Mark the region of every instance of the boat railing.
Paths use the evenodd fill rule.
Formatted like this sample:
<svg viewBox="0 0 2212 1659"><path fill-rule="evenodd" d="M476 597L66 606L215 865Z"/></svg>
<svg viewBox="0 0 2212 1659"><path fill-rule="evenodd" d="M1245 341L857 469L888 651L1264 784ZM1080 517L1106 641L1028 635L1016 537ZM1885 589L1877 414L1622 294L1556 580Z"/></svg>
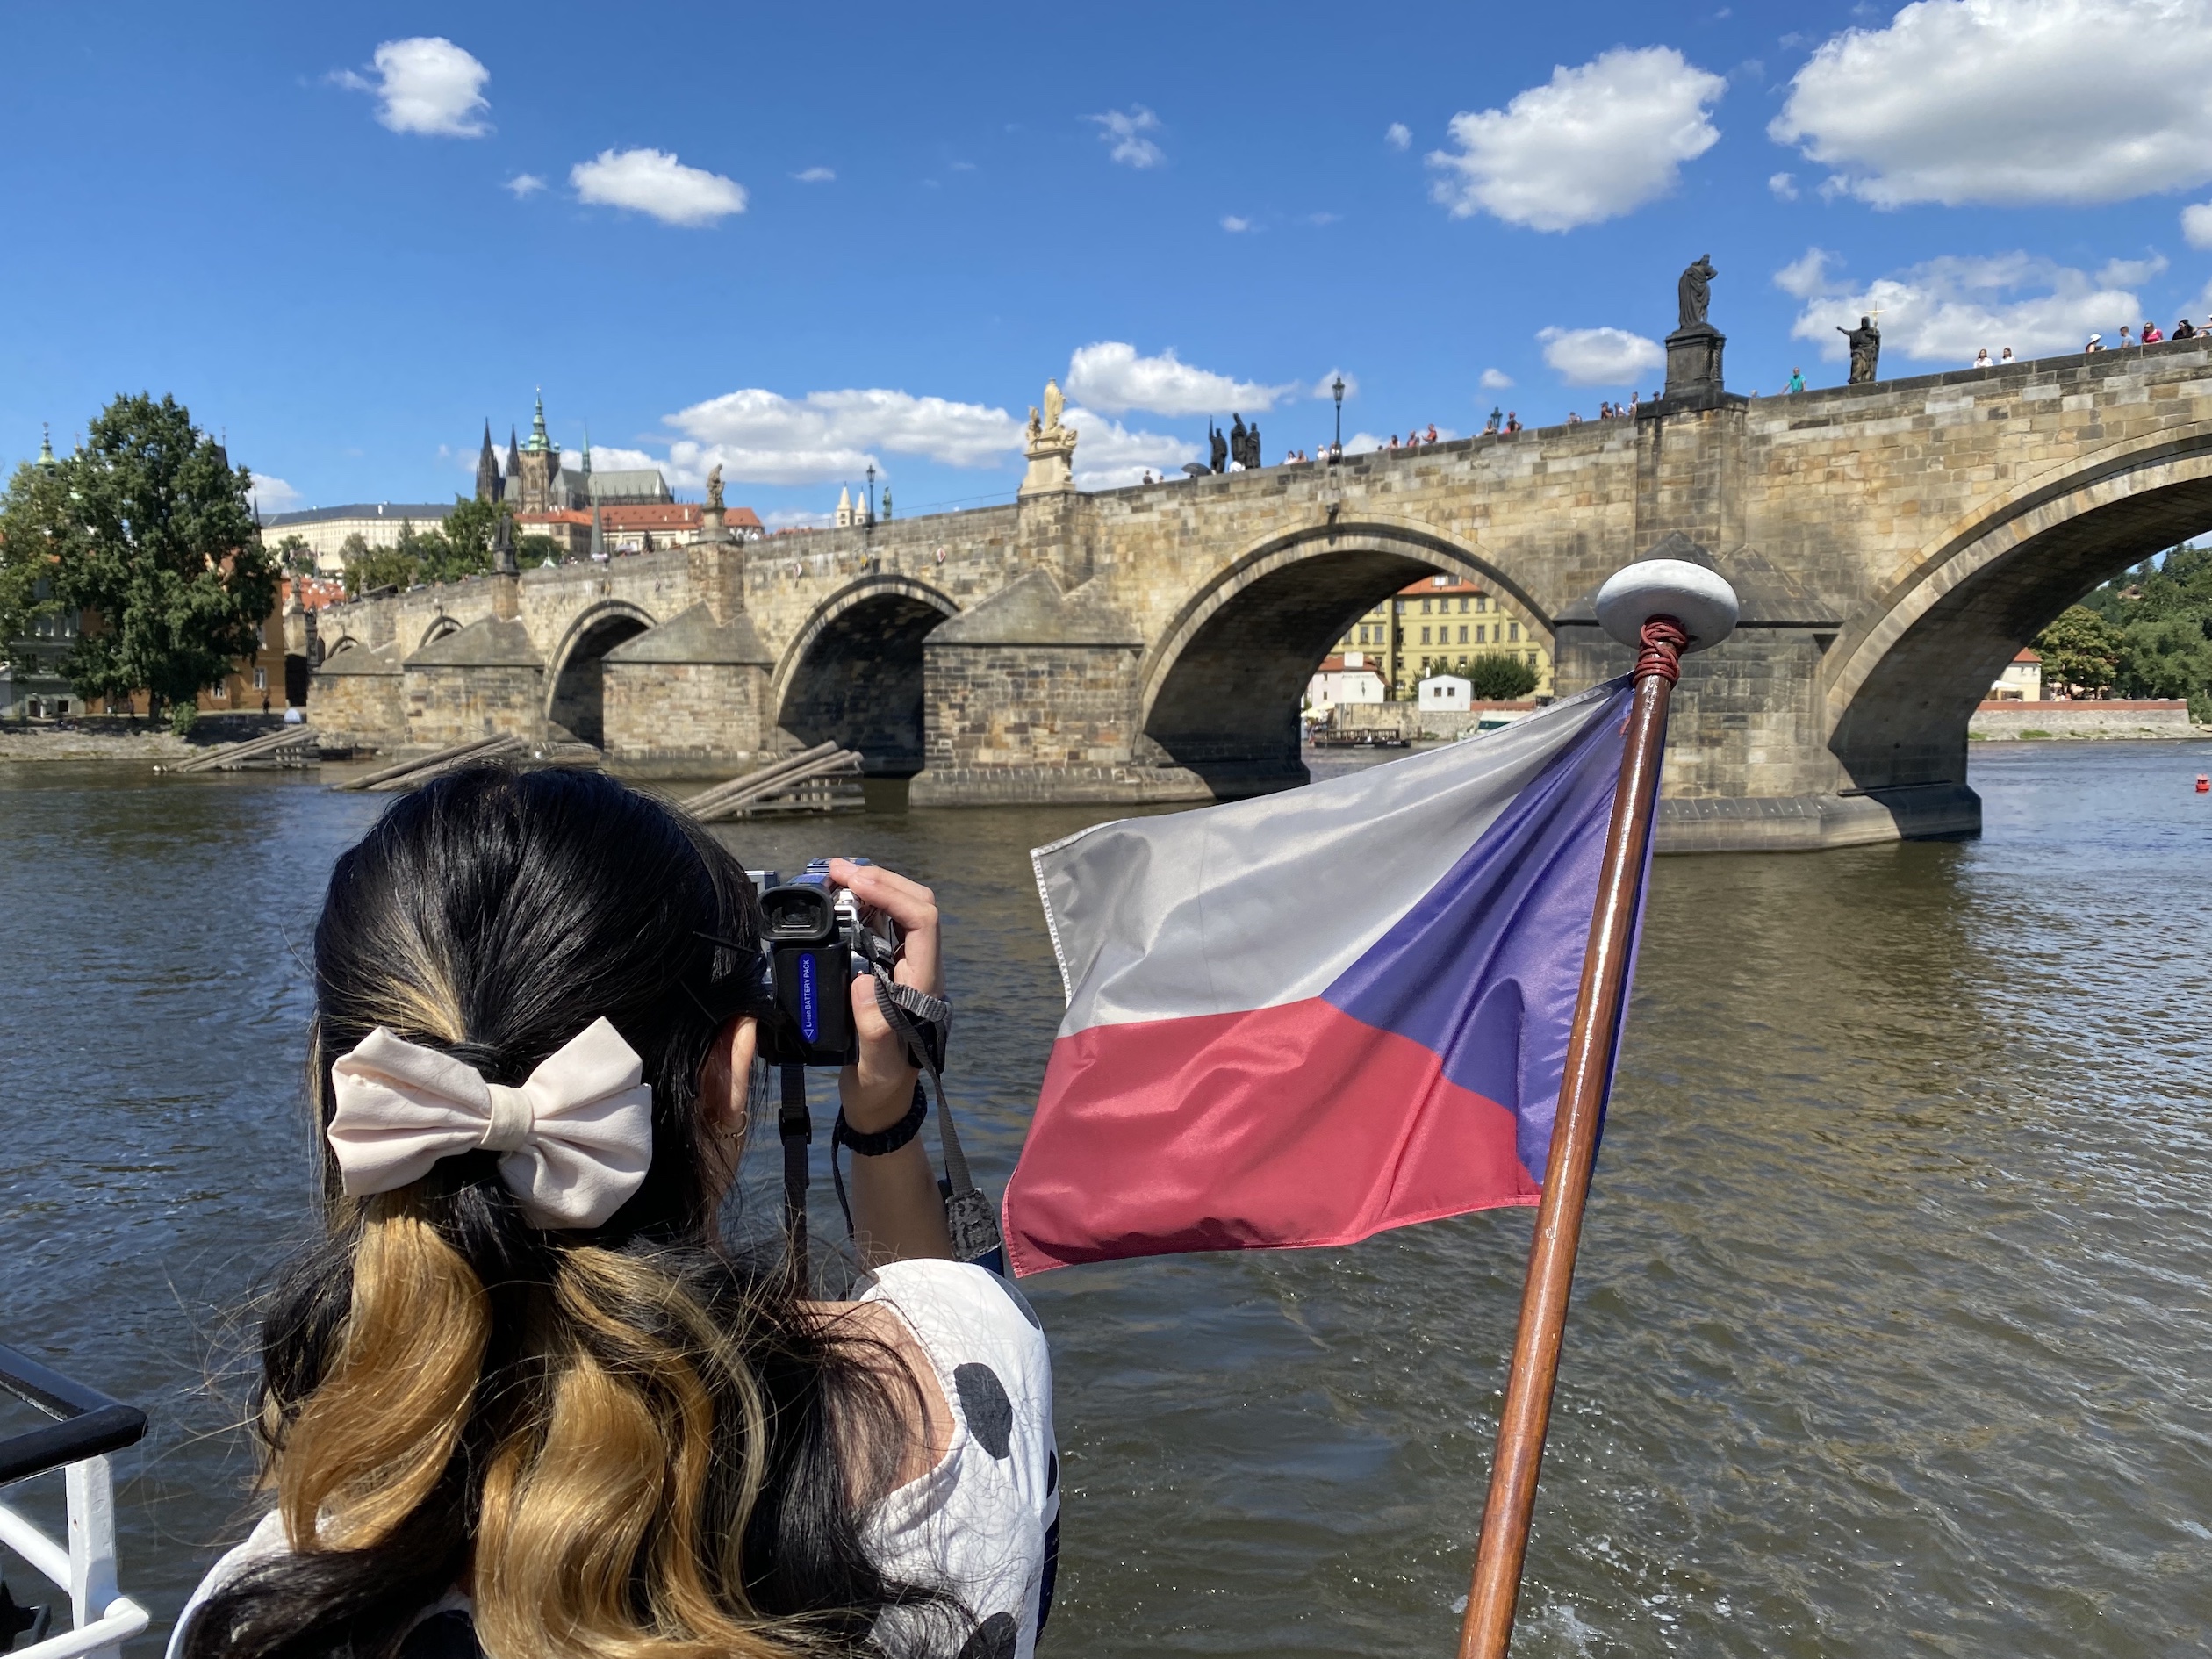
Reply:
<svg viewBox="0 0 2212 1659"><path fill-rule="evenodd" d="M109 1454L139 1442L147 1427L145 1414L40 1364L13 1348L0 1345L0 1389L56 1420L0 1440L0 1487L60 1469L63 1474L67 1507L67 1543L53 1539L11 1504L0 1503L0 1541L70 1597L73 1628L14 1650L8 1659L120 1659L123 1642L146 1630L150 1621L147 1610L118 1591L113 1478ZM14 1638L0 1639L0 1649Z"/></svg>

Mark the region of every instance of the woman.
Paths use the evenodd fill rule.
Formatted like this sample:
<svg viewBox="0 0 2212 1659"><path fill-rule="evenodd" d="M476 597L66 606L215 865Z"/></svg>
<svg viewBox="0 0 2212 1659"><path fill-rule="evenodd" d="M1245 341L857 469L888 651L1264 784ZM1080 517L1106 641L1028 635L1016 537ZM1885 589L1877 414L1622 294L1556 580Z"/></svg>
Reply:
<svg viewBox="0 0 2212 1659"><path fill-rule="evenodd" d="M399 803L334 866L317 931L308 1086L321 1131L327 1236L291 1267L266 1308L256 1425L271 1512L209 1575L180 1621L172 1659L694 1659L888 1652L1002 1658L1031 1653L1052 1598L1058 1500L1045 1341L1019 1293L981 1268L954 1264L920 1128L916 1078L865 980L852 997L861 1057L838 1078L858 1252L871 1273L857 1302L808 1302L787 1262L732 1253L717 1226L743 1149L764 990L758 901L741 866L705 831L668 808L600 774L478 767L448 775ZM938 983L938 919L929 891L885 871L835 862L830 874L904 930L899 980L934 994Z"/></svg>
<svg viewBox="0 0 2212 1659"><path fill-rule="evenodd" d="M1977 370L1986 370L1994 366L1991 356L1986 348L1983 347L1979 351L1976 358L1971 367Z"/></svg>

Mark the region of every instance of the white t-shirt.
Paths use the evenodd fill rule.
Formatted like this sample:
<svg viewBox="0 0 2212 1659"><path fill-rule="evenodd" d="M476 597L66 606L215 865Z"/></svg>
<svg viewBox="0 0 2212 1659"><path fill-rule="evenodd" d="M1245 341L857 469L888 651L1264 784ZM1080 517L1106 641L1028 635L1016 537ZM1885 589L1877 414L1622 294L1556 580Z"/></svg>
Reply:
<svg viewBox="0 0 2212 1659"><path fill-rule="evenodd" d="M863 1538L872 1557L887 1576L948 1591L973 1613L979 1624L959 1659L1031 1659L1050 1605L1057 1560L1059 1497L1049 1351L1036 1314L1013 1283L980 1268L937 1260L887 1263L863 1282L859 1300L886 1302L903 1317L929 1360L954 1423L950 1447L932 1470L888 1494L863 1523ZM180 1659L182 1634L192 1613L233 1575L288 1551L280 1518L272 1512L211 1569L179 1616L168 1659ZM425 1612L466 1611L470 1603L456 1592Z"/></svg>

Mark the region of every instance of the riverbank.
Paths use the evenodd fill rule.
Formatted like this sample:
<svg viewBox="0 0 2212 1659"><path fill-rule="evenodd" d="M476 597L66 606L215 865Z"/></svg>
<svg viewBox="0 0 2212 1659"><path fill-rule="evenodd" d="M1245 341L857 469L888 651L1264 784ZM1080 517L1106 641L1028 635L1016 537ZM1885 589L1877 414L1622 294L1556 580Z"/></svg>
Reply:
<svg viewBox="0 0 2212 1659"><path fill-rule="evenodd" d="M2053 700L1982 702L1969 722L1969 739L1981 741L2033 741L2050 739L2182 740L2212 734L2212 729L2193 725L2187 701L2180 700Z"/></svg>
<svg viewBox="0 0 2212 1659"><path fill-rule="evenodd" d="M284 722L281 713L201 715L188 737L178 738L163 726L133 722L126 717L92 717L69 722L0 721L0 761L127 761L147 765L184 759L214 747L250 738L278 729Z"/></svg>

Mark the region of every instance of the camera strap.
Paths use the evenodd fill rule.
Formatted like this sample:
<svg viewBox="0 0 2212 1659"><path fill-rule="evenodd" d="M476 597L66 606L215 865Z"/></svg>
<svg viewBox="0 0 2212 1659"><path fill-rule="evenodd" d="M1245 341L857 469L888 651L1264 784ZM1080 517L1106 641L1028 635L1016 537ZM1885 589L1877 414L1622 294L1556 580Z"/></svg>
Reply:
<svg viewBox="0 0 2212 1659"><path fill-rule="evenodd" d="M806 1282L809 1267L807 1217L807 1196L808 1181L808 1150L813 1134L806 1090L806 1068L801 1065L780 1066L780 1097L778 1113L778 1126L783 1157L784 1219L792 1264L802 1285Z"/></svg>
<svg viewBox="0 0 2212 1659"><path fill-rule="evenodd" d="M951 1009L944 1000L897 983L882 966L871 963L879 1008L908 1051L908 1059L928 1075L936 1100L944 1174L939 1183L954 1260L983 1266L1004 1276L1002 1241L997 1216L988 1197L974 1182L944 1095L940 1068L948 1046Z"/></svg>

